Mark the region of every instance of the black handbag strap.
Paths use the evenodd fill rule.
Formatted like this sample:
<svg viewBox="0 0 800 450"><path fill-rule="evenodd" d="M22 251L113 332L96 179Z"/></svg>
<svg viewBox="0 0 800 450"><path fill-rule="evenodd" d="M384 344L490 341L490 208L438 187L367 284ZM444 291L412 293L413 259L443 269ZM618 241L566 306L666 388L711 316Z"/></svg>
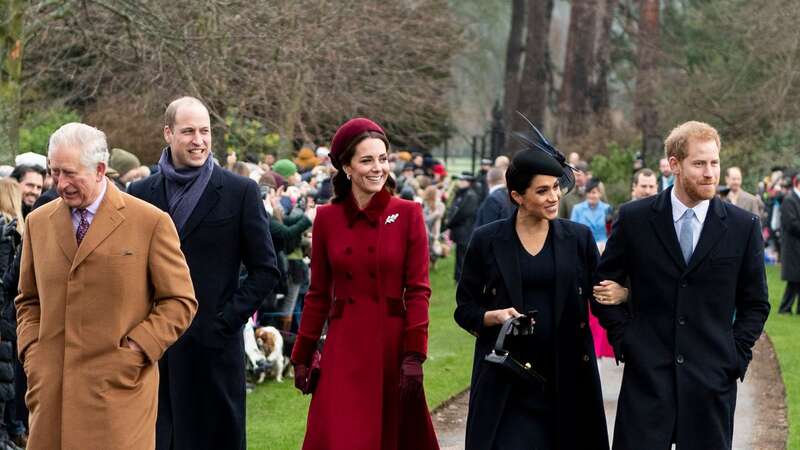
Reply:
<svg viewBox="0 0 800 450"><path fill-rule="evenodd" d="M504 344L505 338L511 332L511 328L515 325L516 318L512 317L504 322L501 329L495 344L494 348L495 352L507 352L504 348Z"/></svg>

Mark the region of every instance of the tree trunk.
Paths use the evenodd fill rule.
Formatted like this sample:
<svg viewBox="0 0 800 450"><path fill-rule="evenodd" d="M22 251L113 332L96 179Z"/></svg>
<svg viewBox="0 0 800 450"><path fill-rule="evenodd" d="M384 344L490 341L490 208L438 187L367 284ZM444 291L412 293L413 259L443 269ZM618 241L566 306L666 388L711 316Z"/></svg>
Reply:
<svg viewBox="0 0 800 450"><path fill-rule="evenodd" d="M520 84L520 65L523 49L523 44L522 42L525 23L525 0L513 0L512 7L511 25L507 47L504 88L503 113L504 125L508 131L513 131L512 125L517 115Z"/></svg>
<svg viewBox="0 0 800 450"><path fill-rule="evenodd" d="M548 96L548 83L551 77L551 69L549 50L549 35L553 6L553 0L528 0L528 6L527 27L524 65L521 80L519 102L519 110L538 128L543 129ZM514 131L523 131L527 130L527 125L521 117L517 116L512 123Z"/></svg>
<svg viewBox="0 0 800 450"><path fill-rule="evenodd" d="M591 110L590 101L592 88L591 75L595 66L595 50L597 9L599 0L583 0L572 2L562 85L559 100L559 117L558 136L559 140L580 135L586 131Z"/></svg>
<svg viewBox="0 0 800 450"><path fill-rule="evenodd" d="M596 115L598 120L604 123L607 123L607 114L610 104L607 78L610 65L610 46L611 28L613 23L614 13L618 5L618 0L603 0L598 14L599 26L596 44L596 57L595 72L593 82L594 87L591 99L591 106L592 112Z"/></svg>
<svg viewBox="0 0 800 450"><path fill-rule="evenodd" d="M659 18L660 0L639 0L640 16L637 43L637 74L635 100L636 116L636 122L642 134L642 157L646 164L648 156L658 157L662 143L658 131L658 114L655 103L655 96L658 84L657 61L657 52L659 48L660 30L660 23Z"/></svg>
<svg viewBox="0 0 800 450"><path fill-rule="evenodd" d="M0 21L6 22L0 29L0 55L2 55L2 74L0 74L0 100L5 110L5 134L8 141L10 158L12 162L19 151L19 130L21 123L22 58L23 46L23 20L26 2L22 0L8 0L0 11L5 13L4 17L0 17Z"/></svg>

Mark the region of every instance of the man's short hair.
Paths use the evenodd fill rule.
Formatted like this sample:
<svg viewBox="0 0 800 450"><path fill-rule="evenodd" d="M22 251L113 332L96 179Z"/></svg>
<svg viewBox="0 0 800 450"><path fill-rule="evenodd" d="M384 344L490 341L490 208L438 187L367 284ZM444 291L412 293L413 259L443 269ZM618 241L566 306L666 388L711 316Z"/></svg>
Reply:
<svg viewBox="0 0 800 450"><path fill-rule="evenodd" d="M190 104L196 104L201 106L207 109L205 105L198 99L194 97L189 96L185 96L174 100L170 103L166 109L165 114L165 126L171 129L173 128L179 107L184 106Z"/></svg>
<svg viewBox="0 0 800 450"><path fill-rule="evenodd" d="M504 183L506 170L498 167L493 167L487 171L486 178L487 183L492 185L496 185Z"/></svg>
<svg viewBox="0 0 800 450"><path fill-rule="evenodd" d="M14 179L18 182L21 182L29 172L33 172L37 173L41 175L43 179L46 177L46 171L37 165L34 166L30 165L24 165L24 164L15 167L9 176Z"/></svg>
<svg viewBox="0 0 800 450"><path fill-rule="evenodd" d="M732 170L738 170L741 176L742 172L741 169L737 166L732 166L727 168L725 174L727 175L725 176L730 176L730 171Z"/></svg>
<svg viewBox="0 0 800 450"><path fill-rule="evenodd" d="M583 160L580 160L575 164L575 168L580 171L586 174L589 170L589 166L587 162Z"/></svg>
<svg viewBox="0 0 800 450"><path fill-rule="evenodd" d="M73 122L64 125L54 132L50 137L48 149L48 158L56 148L69 147L78 148L80 152L80 160L82 165L86 168L92 168L97 164L101 162L108 166L109 152L105 133L96 128L82 123Z"/></svg>
<svg viewBox="0 0 800 450"><path fill-rule="evenodd" d="M645 177L655 177L655 173L650 169L648 168L644 168L639 170L634 174L633 179L633 184L634 186L638 186L640 178L640 177L644 176Z"/></svg>
<svg viewBox="0 0 800 450"><path fill-rule="evenodd" d="M707 123L696 121L689 121L680 125L672 130L666 139L664 145L666 158L674 157L679 161L685 159L688 153L688 148L690 141L706 141L713 140L717 145L719 150L721 147L721 142L717 130Z"/></svg>

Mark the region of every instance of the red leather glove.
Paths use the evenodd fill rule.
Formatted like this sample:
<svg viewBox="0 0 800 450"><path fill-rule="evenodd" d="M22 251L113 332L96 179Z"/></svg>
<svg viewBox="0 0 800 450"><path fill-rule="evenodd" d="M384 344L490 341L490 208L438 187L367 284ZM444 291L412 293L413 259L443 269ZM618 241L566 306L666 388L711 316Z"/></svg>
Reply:
<svg viewBox="0 0 800 450"><path fill-rule="evenodd" d="M301 391L305 395L314 393L320 374L321 353L317 350L312 357L311 366L306 366L306 365L293 362L295 373L295 387Z"/></svg>
<svg viewBox="0 0 800 450"><path fill-rule="evenodd" d="M295 387L299 390L304 394L308 394L308 380L309 370L308 366L301 364L294 364L294 381Z"/></svg>
<svg viewBox="0 0 800 450"><path fill-rule="evenodd" d="M422 364L425 359L424 355L414 352L406 353L401 364L400 389L401 399L410 399L421 396L423 389L423 375Z"/></svg>

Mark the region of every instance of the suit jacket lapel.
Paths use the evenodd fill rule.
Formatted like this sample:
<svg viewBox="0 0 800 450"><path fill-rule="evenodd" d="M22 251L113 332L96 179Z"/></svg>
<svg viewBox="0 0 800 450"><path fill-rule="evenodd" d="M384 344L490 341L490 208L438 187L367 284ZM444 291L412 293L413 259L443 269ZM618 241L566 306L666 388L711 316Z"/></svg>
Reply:
<svg viewBox="0 0 800 450"><path fill-rule="evenodd" d="M85 237L78 248L72 263L71 271L75 269L90 254L124 221L124 217L119 210L124 209L124 202L118 189L109 181L107 181L107 188L103 199ZM74 234L71 239L77 244ZM68 230L72 230L71 222Z"/></svg>
<svg viewBox="0 0 800 450"><path fill-rule="evenodd" d="M724 222L726 215L724 207L719 199L715 197L711 201L698 243L690 259L686 272L690 272L697 267L714 247L727 230L727 226Z"/></svg>
<svg viewBox="0 0 800 450"><path fill-rule="evenodd" d="M513 306L519 313L524 313L524 304L522 296L521 273L517 243L519 239L515 235L515 228L516 213L510 218L505 220L500 230L499 237L492 243L495 248L494 254L497 266L499 267Z"/></svg>
<svg viewBox="0 0 800 450"><path fill-rule="evenodd" d="M221 198L222 176L220 167L215 166L208 184L199 201L180 233L180 238L183 242L189 235L213 209Z"/></svg>
<svg viewBox="0 0 800 450"><path fill-rule="evenodd" d="M659 194L653 206L653 214L650 220L656 234L667 252L682 269L686 267L674 227L674 222L672 218L672 211L670 199L670 194L672 186Z"/></svg>
<svg viewBox="0 0 800 450"><path fill-rule="evenodd" d="M60 202L58 207L52 211L49 217L55 228L56 239L64 255L70 264L74 261L77 250L77 243L75 234L73 231L73 227L70 208L60 198L54 201Z"/></svg>
<svg viewBox="0 0 800 450"><path fill-rule="evenodd" d="M553 234L553 242L554 264L556 277L554 289L554 324L558 325L565 306L567 292L574 283L575 269L576 265L577 247L574 239L568 238L573 236L563 225L559 219L551 221L551 225Z"/></svg>

